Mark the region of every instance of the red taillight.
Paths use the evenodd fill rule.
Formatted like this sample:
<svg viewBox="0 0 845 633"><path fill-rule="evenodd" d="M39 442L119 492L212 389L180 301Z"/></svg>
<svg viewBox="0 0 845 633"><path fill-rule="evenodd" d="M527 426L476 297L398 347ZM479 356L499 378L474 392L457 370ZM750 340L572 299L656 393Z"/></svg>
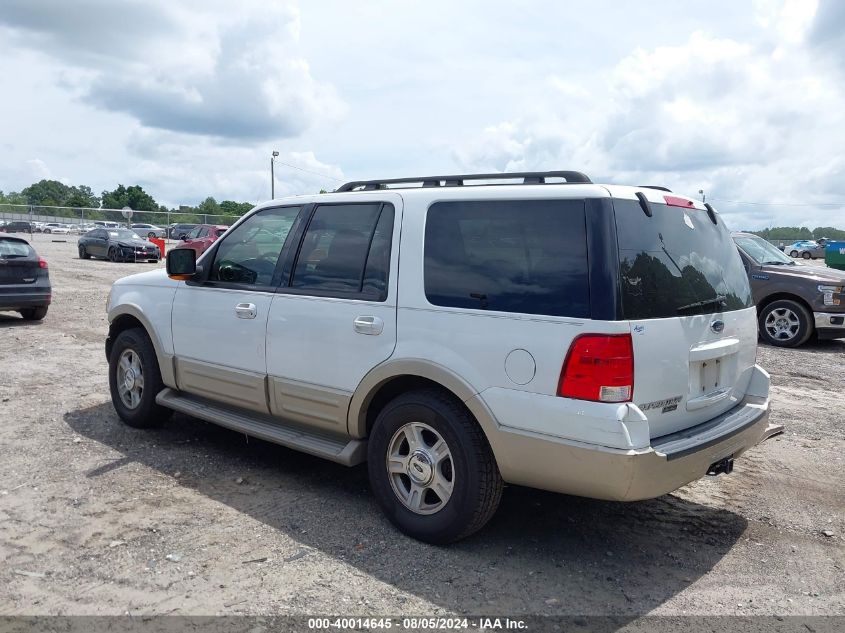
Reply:
<svg viewBox="0 0 845 633"><path fill-rule="evenodd" d="M625 402L631 400L634 386L634 364L631 334L609 335L585 334L579 336L573 341L561 372L557 395L570 398L603 402Z"/></svg>
<svg viewBox="0 0 845 633"><path fill-rule="evenodd" d="M48 264L46 260L42 257L39 257L39 267L42 269L46 269L48 268Z"/></svg>
<svg viewBox="0 0 845 633"><path fill-rule="evenodd" d="M685 208L694 208L695 204L692 200L690 200L676 196L664 196L664 199L667 206L673 206Z"/></svg>

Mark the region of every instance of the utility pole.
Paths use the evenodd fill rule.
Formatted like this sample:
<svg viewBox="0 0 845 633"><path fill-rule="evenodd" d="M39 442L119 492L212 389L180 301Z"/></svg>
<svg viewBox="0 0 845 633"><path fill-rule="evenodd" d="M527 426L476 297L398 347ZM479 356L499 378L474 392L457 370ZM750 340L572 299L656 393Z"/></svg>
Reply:
<svg viewBox="0 0 845 633"><path fill-rule="evenodd" d="M271 156L271 199L275 199L274 188L275 181L274 176L274 160L279 154L279 152L274 150Z"/></svg>

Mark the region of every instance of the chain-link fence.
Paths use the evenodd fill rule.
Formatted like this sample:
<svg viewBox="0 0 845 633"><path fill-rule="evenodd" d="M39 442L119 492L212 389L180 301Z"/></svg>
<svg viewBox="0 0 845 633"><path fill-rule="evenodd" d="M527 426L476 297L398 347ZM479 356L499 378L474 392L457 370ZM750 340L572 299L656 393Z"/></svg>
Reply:
<svg viewBox="0 0 845 633"><path fill-rule="evenodd" d="M44 224L58 224L65 225L71 233L80 233L95 227L99 223L107 223L128 226L135 224L149 224L167 231L168 237L172 237L172 227L179 225L211 224L230 226L241 216L218 214L205 214L192 211L134 211L130 219L125 218L121 209L70 207L0 204L0 224L15 221L27 221L33 224L33 232L44 232Z"/></svg>

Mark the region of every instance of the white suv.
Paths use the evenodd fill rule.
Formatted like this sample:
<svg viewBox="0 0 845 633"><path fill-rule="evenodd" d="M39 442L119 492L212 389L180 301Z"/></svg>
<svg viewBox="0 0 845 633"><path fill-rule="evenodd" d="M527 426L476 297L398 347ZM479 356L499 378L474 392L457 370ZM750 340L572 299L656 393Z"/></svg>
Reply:
<svg viewBox="0 0 845 633"><path fill-rule="evenodd" d="M115 282L108 302L110 383L114 407L125 423L139 428L160 424L174 410L349 466L367 461L372 489L389 519L407 534L435 544L457 540L481 528L495 512L505 482L601 499L636 500L663 495L707 474L730 472L734 458L761 440L767 427L769 375L756 364L757 320L746 273L726 227L711 207L658 188L593 184L578 171L397 179L348 183L333 193L269 201L250 211L198 260L192 249L172 250L164 270L137 274Z"/></svg>

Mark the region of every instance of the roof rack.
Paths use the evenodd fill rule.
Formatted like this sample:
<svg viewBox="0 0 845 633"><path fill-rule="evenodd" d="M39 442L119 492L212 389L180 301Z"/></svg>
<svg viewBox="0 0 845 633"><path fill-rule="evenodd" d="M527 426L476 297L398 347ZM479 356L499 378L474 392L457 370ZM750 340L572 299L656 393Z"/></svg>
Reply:
<svg viewBox="0 0 845 633"><path fill-rule="evenodd" d="M440 176L416 177L347 182L339 187L335 192L346 192L356 190L362 190L366 191L382 189L387 189L388 185L420 183L422 187L463 186L466 181L479 180L490 180L523 179L523 184L589 184L593 183L585 174L575 171L549 171L545 172L523 172L480 174L471 174ZM546 178L563 178L566 183L547 183Z"/></svg>

